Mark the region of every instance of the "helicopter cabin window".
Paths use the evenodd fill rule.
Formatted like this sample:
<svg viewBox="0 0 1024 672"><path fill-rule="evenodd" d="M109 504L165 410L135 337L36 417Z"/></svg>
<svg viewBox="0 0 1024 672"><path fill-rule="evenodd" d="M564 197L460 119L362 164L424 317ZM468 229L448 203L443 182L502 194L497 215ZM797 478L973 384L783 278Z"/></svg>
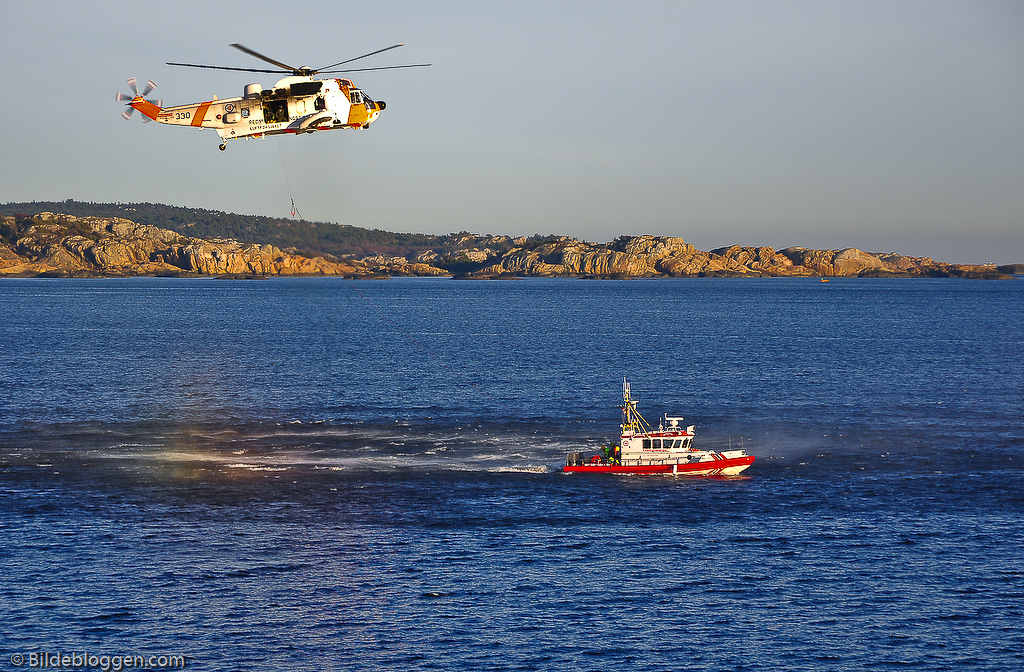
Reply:
<svg viewBox="0 0 1024 672"><path fill-rule="evenodd" d="M263 103L264 123L279 123L288 121L287 100L268 100Z"/></svg>
<svg viewBox="0 0 1024 672"><path fill-rule="evenodd" d="M326 108L325 99L323 96L317 96L314 101L314 109L317 111L322 111Z"/></svg>

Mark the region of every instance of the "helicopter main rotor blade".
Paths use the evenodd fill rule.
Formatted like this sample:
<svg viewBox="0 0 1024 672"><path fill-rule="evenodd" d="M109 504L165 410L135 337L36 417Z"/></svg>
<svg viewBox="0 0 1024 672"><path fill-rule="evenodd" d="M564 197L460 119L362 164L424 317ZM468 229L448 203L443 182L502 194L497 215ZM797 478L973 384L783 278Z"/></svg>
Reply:
<svg viewBox="0 0 1024 672"><path fill-rule="evenodd" d="M321 72L330 73L341 73L422 67L428 67L432 64L417 64L334 70L330 69L403 46L405 44L398 44L316 69L302 68L295 68L265 56L238 43L229 45L251 55L279 67L280 70L250 68L171 62L166 62L167 65L182 67L244 72L278 74L287 73L311 76ZM128 83L139 96L137 87L133 78ZM141 95L146 96L153 87L149 87Z"/></svg>
<svg viewBox="0 0 1024 672"><path fill-rule="evenodd" d="M234 43L229 45L259 59L274 65L285 70L297 73L299 69L293 67L275 60L237 43Z"/></svg>
<svg viewBox="0 0 1024 672"><path fill-rule="evenodd" d="M428 67L433 64L411 64L409 65L388 66L337 70L321 70L316 72L327 74L341 73L358 72L380 70L399 69L421 67Z"/></svg>
<svg viewBox="0 0 1024 672"><path fill-rule="evenodd" d="M234 67L193 64L166 62L165 64L173 66L222 70L248 72L265 73L280 74L285 71L279 70L244 68ZM290 70L286 72L291 72Z"/></svg>
<svg viewBox="0 0 1024 672"><path fill-rule="evenodd" d="M397 44L392 46L365 54L364 55L352 58L333 64L324 66L313 71L314 73L324 71L331 68L358 60L393 49L403 46L405 44Z"/></svg>

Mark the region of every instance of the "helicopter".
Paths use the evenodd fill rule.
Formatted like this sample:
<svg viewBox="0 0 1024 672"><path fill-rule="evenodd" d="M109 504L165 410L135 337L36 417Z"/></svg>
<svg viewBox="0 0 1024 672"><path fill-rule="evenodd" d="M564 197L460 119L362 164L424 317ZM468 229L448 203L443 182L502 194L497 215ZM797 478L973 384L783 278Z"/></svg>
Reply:
<svg viewBox="0 0 1024 672"><path fill-rule="evenodd" d="M337 70L333 68L403 46L398 44L319 68L294 67L273 59L235 42L230 46L275 66L274 70L166 62L172 66L287 75L276 82L271 89L265 90L259 82L246 85L241 96L188 104L164 107L161 100L150 100L146 98L157 85L150 79L140 93L135 76L126 80L133 94L118 93L115 100L128 102L122 116L128 121L136 109L143 115L143 121L216 130L222 141L218 149L226 150L228 140L242 138L259 138L273 135L311 133L324 130L368 128L387 105L382 101L375 101L354 85L350 79L338 78L316 79L316 74L333 74L404 68L427 67L430 63Z"/></svg>

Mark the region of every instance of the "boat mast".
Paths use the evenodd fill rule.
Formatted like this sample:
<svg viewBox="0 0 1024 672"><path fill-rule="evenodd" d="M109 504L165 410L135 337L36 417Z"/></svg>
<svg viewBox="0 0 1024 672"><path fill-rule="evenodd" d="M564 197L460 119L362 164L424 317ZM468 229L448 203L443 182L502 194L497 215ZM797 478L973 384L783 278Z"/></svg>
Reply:
<svg viewBox="0 0 1024 672"><path fill-rule="evenodd" d="M623 421L621 426L622 432L622 436L637 434L645 434L649 433L650 429L648 424L636 409L637 402L631 399L630 388L628 381L624 378L623 383L623 402L622 407Z"/></svg>

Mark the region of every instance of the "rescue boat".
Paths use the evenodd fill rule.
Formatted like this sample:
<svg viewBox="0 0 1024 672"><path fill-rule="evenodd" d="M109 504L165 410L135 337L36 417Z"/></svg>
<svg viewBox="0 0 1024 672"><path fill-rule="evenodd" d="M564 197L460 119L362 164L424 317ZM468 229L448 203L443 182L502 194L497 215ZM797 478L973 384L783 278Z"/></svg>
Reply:
<svg viewBox="0 0 1024 672"><path fill-rule="evenodd" d="M619 446L602 447L602 453L587 457L581 452L568 453L563 471L571 473L656 474L699 476L732 476L740 474L754 462L755 456L746 454L744 449L719 451L694 448L694 425L683 426L683 417L662 416L657 429L652 429L637 410L637 403L631 396L629 381L623 380L622 424Z"/></svg>

